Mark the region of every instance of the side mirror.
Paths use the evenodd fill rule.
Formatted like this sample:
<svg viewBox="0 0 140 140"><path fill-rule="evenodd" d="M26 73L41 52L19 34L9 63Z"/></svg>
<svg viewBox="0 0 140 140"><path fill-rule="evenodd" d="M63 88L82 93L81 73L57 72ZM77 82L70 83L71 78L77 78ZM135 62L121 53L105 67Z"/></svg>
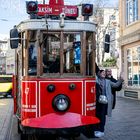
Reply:
<svg viewBox="0 0 140 140"><path fill-rule="evenodd" d="M17 28L14 28L10 30L10 45L11 49L15 49L18 48L19 38L19 34Z"/></svg>

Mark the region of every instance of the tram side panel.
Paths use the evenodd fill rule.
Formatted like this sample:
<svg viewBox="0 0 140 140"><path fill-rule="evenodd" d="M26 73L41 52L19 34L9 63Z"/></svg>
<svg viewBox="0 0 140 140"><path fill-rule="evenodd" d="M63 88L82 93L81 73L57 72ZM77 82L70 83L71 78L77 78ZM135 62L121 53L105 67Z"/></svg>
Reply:
<svg viewBox="0 0 140 140"><path fill-rule="evenodd" d="M29 118L33 118L37 117L37 95L38 97L37 92L37 81L22 81L22 88L21 92L22 90L21 99L21 112L22 112L21 114L22 120Z"/></svg>
<svg viewBox="0 0 140 140"><path fill-rule="evenodd" d="M85 80L85 87L84 85L85 89L84 87L85 91L85 98L84 96L85 104L85 115L88 116L95 116L96 104L96 94L95 90L96 92L95 87L96 83L95 85L95 79L90 79L92 80Z"/></svg>

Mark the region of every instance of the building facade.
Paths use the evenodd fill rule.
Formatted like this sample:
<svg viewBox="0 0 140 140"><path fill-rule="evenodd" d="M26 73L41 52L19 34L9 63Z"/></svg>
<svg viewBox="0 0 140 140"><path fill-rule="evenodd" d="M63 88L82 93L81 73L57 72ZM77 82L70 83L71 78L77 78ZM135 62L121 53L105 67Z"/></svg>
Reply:
<svg viewBox="0 0 140 140"><path fill-rule="evenodd" d="M15 55L15 49L11 49L10 46L10 42L8 39L8 49L6 53L6 74L10 75L15 74L15 70L16 72L15 67L15 60L16 62Z"/></svg>
<svg viewBox="0 0 140 140"><path fill-rule="evenodd" d="M3 75L1 74L6 74L6 52L8 48L8 45L7 40L2 40L4 39L0 40L0 74Z"/></svg>
<svg viewBox="0 0 140 140"><path fill-rule="evenodd" d="M10 40L8 39L8 35L4 35L0 34L0 75L2 75L9 74L7 75L15 74L15 50L12 50L10 47Z"/></svg>
<svg viewBox="0 0 140 140"><path fill-rule="evenodd" d="M129 97L136 98L140 99L140 0L119 0L119 9L120 15L119 13L120 21L120 33L119 44L121 48L121 69L122 69L125 81L124 91L123 92L123 96Z"/></svg>
<svg viewBox="0 0 140 140"><path fill-rule="evenodd" d="M99 52L98 50L97 55L99 55L100 60L97 61L101 64L102 64L102 62L111 57L114 57L116 53L116 50L118 53L119 49L118 42L117 40L119 35L119 26L118 28L119 20L119 13L118 8L112 7L104 7L100 9L99 10L99 11L97 15L98 19L97 20L98 25L97 28L97 51L99 47ZM105 34L109 34L110 36L110 53L104 53Z"/></svg>

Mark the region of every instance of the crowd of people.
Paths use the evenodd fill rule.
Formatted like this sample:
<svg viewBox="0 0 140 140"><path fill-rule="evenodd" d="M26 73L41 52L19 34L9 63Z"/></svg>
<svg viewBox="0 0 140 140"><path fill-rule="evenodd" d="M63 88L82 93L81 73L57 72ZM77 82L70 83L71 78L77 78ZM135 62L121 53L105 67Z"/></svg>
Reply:
<svg viewBox="0 0 140 140"><path fill-rule="evenodd" d="M117 80L112 76L112 69L100 70L98 66L96 64L96 115L98 119L99 117L100 122L97 126L95 131L94 132L95 137L101 138L100 137L104 136L104 133L106 121L106 116L111 116L112 110L113 109L115 108L116 100L116 91L120 91L122 88L123 79L121 75Z"/></svg>

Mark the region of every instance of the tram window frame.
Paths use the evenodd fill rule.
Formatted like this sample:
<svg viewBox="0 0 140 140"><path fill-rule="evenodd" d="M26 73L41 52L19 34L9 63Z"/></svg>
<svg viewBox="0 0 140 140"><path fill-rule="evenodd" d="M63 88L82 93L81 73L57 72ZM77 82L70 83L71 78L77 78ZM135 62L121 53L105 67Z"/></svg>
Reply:
<svg viewBox="0 0 140 140"><path fill-rule="evenodd" d="M94 60L95 56L95 50L96 46L94 49L95 43L94 45L95 41L95 34L92 32L88 32L86 36L86 75L89 76L94 76L95 74L95 58Z"/></svg>
<svg viewBox="0 0 140 140"><path fill-rule="evenodd" d="M62 75L64 77L70 76L70 77L74 76L83 77L83 76L90 77L94 76L93 67L92 65L91 67L91 71L93 71L89 73L87 69L87 48L89 32L83 31L74 32L60 31L52 32L40 31L40 35L41 33L43 36L41 39L41 41L45 41L44 40L46 34L47 35L57 34L57 35L59 38L60 48L59 46L60 62L60 68L59 72L55 73L53 73L53 76L51 72L47 73L43 72L43 48L45 47L45 43L43 42L41 46L40 47L36 47L38 48L37 50L41 52L37 55L41 55L36 57L36 58L41 60L36 62L38 66L38 62L41 62L42 64L40 64L40 68L37 66L37 68L36 68L40 75L39 76L54 77L60 77ZM69 73L65 73L64 68L64 58L65 60L64 52L65 40L64 38L65 34L73 34L71 35L78 34L80 39L81 40L77 40L81 43L81 58L80 67L79 65L80 72L78 73L73 73L75 72ZM28 58L30 56L27 56L28 55L29 51L28 53L29 46L34 42L29 39L31 38L29 38L25 40L27 41L22 43L23 47L23 57L25 56L26 56L24 62L24 70L23 75L25 76L38 76L38 75L39 74L31 75L28 72L29 67L27 67L27 64L30 62L27 62L29 58ZM91 45L92 51L91 55L92 63L94 62L93 59L94 55L93 52L93 45ZM28 36L30 32L28 31L29 32L25 32L23 36L26 37ZM78 41L73 39L72 42ZM94 34L92 33L94 32L90 32L90 34ZM93 35L92 36L91 38L93 39ZM93 40L91 41L93 44ZM42 68L42 73L41 71ZM87 47L84 47L85 46ZM38 50L39 49L41 50Z"/></svg>

